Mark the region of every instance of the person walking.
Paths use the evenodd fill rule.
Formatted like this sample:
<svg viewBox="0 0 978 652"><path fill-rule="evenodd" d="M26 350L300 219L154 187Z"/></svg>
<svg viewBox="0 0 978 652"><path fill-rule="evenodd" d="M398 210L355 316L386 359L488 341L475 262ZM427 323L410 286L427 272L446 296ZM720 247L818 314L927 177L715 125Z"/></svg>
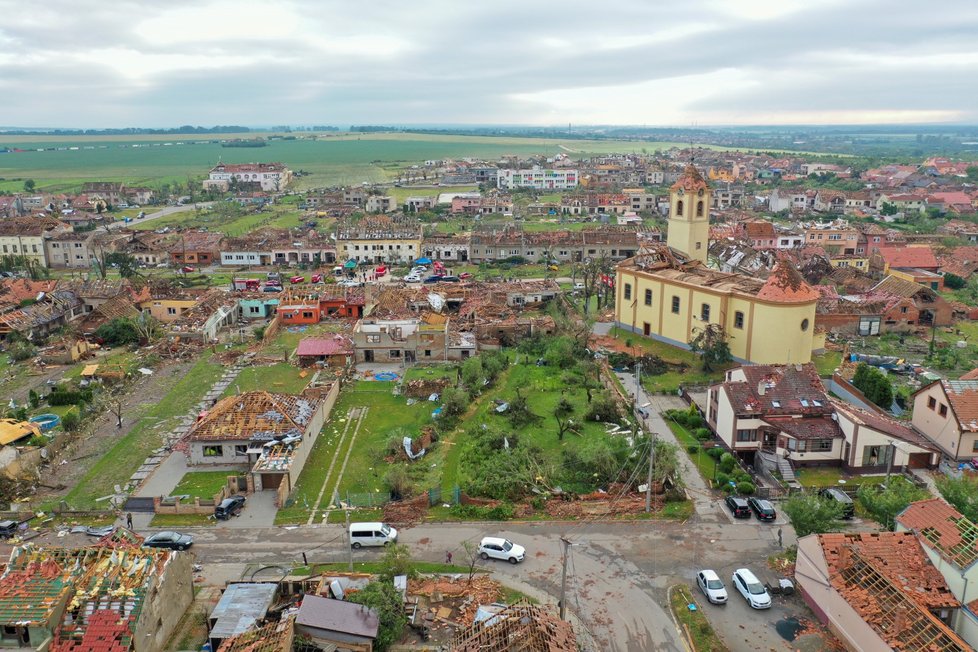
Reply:
<svg viewBox="0 0 978 652"><path fill-rule="evenodd" d="M446 563L448 564L452 564L452 562L453 556L451 551L447 551L446 554Z"/></svg>
<svg viewBox="0 0 978 652"><path fill-rule="evenodd" d="M128 529L132 530L133 528L133 520L132 515L131 513L127 513L126 518L126 524Z"/></svg>
<svg viewBox="0 0 978 652"><path fill-rule="evenodd" d="M783 549L783 537L782 530L780 527L777 532L778 543L779 547Z"/></svg>

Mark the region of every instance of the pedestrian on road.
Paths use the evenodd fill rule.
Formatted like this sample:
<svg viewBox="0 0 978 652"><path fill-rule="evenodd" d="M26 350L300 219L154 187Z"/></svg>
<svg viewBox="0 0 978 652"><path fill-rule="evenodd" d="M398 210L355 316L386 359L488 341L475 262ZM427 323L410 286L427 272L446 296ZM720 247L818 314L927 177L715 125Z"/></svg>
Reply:
<svg viewBox="0 0 978 652"><path fill-rule="evenodd" d="M127 528L131 530L133 529L133 521L132 514L127 512L126 519Z"/></svg>
<svg viewBox="0 0 978 652"><path fill-rule="evenodd" d="M451 565L453 556L451 551L447 551L446 554L446 563Z"/></svg>
<svg viewBox="0 0 978 652"><path fill-rule="evenodd" d="M777 532L778 542L779 548L783 548L783 535L782 530L780 527Z"/></svg>

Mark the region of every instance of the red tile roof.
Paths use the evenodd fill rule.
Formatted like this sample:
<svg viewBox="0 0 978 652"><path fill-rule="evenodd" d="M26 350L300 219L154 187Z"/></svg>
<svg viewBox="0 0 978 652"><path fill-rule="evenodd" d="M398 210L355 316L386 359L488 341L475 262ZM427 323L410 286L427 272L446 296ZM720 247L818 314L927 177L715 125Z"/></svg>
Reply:
<svg viewBox="0 0 978 652"><path fill-rule="evenodd" d="M765 221L749 221L742 224L748 238L775 238L777 235L773 223Z"/></svg>
<svg viewBox="0 0 978 652"><path fill-rule="evenodd" d="M726 382L721 384L738 414L752 414L760 416L795 415L828 415L832 413L832 408L813 364L800 365L800 371L796 366L753 365L740 367L747 380ZM763 395L758 392L759 387L763 387ZM803 399L808 405L802 405Z"/></svg>
<svg viewBox="0 0 978 652"><path fill-rule="evenodd" d="M341 335L337 335L333 337L320 338L312 337L304 338L298 343L297 352L297 356L323 356L351 354L353 350L352 343L349 339Z"/></svg>
<svg viewBox="0 0 978 652"><path fill-rule="evenodd" d="M694 165L689 164L686 168L682 176L671 186L671 190L677 190L681 189L688 193L694 193L701 189L706 190L710 187L699 171Z"/></svg>
<svg viewBox="0 0 978 652"><path fill-rule="evenodd" d="M810 286L796 269L788 261L780 261L756 296L761 299L783 303L803 303L815 301L819 298L819 293Z"/></svg>
<svg viewBox="0 0 978 652"><path fill-rule="evenodd" d="M937 269L939 264L931 246L907 246L903 247L878 247L878 252L890 266L899 268L908 267L926 269Z"/></svg>
<svg viewBox="0 0 978 652"><path fill-rule="evenodd" d="M978 430L978 380L950 380L942 382L954 414L963 430L973 432Z"/></svg>
<svg viewBox="0 0 978 652"><path fill-rule="evenodd" d="M978 526L965 517L953 507L940 498L934 498L913 503L896 517L896 522L920 536L923 544L935 550L947 561L962 569L967 569L978 561Z"/></svg>
<svg viewBox="0 0 978 652"><path fill-rule="evenodd" d="M765 417L764 421L793 438L799 440L827 439L842 438L843 434L836 422L829 417L807 418L796 418L789 416L781 417Z"/></svg>

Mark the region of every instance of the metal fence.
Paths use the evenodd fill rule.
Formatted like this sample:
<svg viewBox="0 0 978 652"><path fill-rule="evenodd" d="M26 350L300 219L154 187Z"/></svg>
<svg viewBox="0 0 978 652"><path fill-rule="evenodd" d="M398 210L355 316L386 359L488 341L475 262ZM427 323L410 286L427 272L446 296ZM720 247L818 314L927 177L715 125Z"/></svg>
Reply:
<svg viewBox="0 0 978 652"><path fill-rule="evenodd" d="M456 486L449 491L448 500L443 500L443 492L441 487L428 489L428 496L429 506L434 506L440 504L448 503L454 506L461 504L461 491L460 487Z"/></svg>

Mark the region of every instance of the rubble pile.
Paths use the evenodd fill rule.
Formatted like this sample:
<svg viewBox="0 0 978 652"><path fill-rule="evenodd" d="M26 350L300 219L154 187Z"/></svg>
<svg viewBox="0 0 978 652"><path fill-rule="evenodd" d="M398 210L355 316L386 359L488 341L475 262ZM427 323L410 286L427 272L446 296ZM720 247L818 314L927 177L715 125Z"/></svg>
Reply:
<svg viewBox="0 0 978 652"><path fill-rule="evenodd" d="M414 525L423 522L426 517L429 504L427 494L422 494L416 497L401 501L391 502L387 503L384 507L384 522L392 524L398 527L404 527Z"/></svg>
<svg viewBox="0 0 978 652"><path fill-rule="evenodd" d="M451 384L448 378L436 378L434 379L422 379L411 381L405 384L403 390L404 395L409 398L422 399L426 399L433 394L439 394Z"/></svg>
<svg viewBox="0 0 978 652"><path fill-rule="evenodd" d="M473 576L470 582L467 576L452 578L429 578L409 583L409 594L423 596L430 605L428 613L435 614L433 628L439 624L464 625L472 622L479 606L498 602L502 596L501 586L498 582L483 574L478 574ZM445 612L446 607L450 609L450 613Z"/></svg>

